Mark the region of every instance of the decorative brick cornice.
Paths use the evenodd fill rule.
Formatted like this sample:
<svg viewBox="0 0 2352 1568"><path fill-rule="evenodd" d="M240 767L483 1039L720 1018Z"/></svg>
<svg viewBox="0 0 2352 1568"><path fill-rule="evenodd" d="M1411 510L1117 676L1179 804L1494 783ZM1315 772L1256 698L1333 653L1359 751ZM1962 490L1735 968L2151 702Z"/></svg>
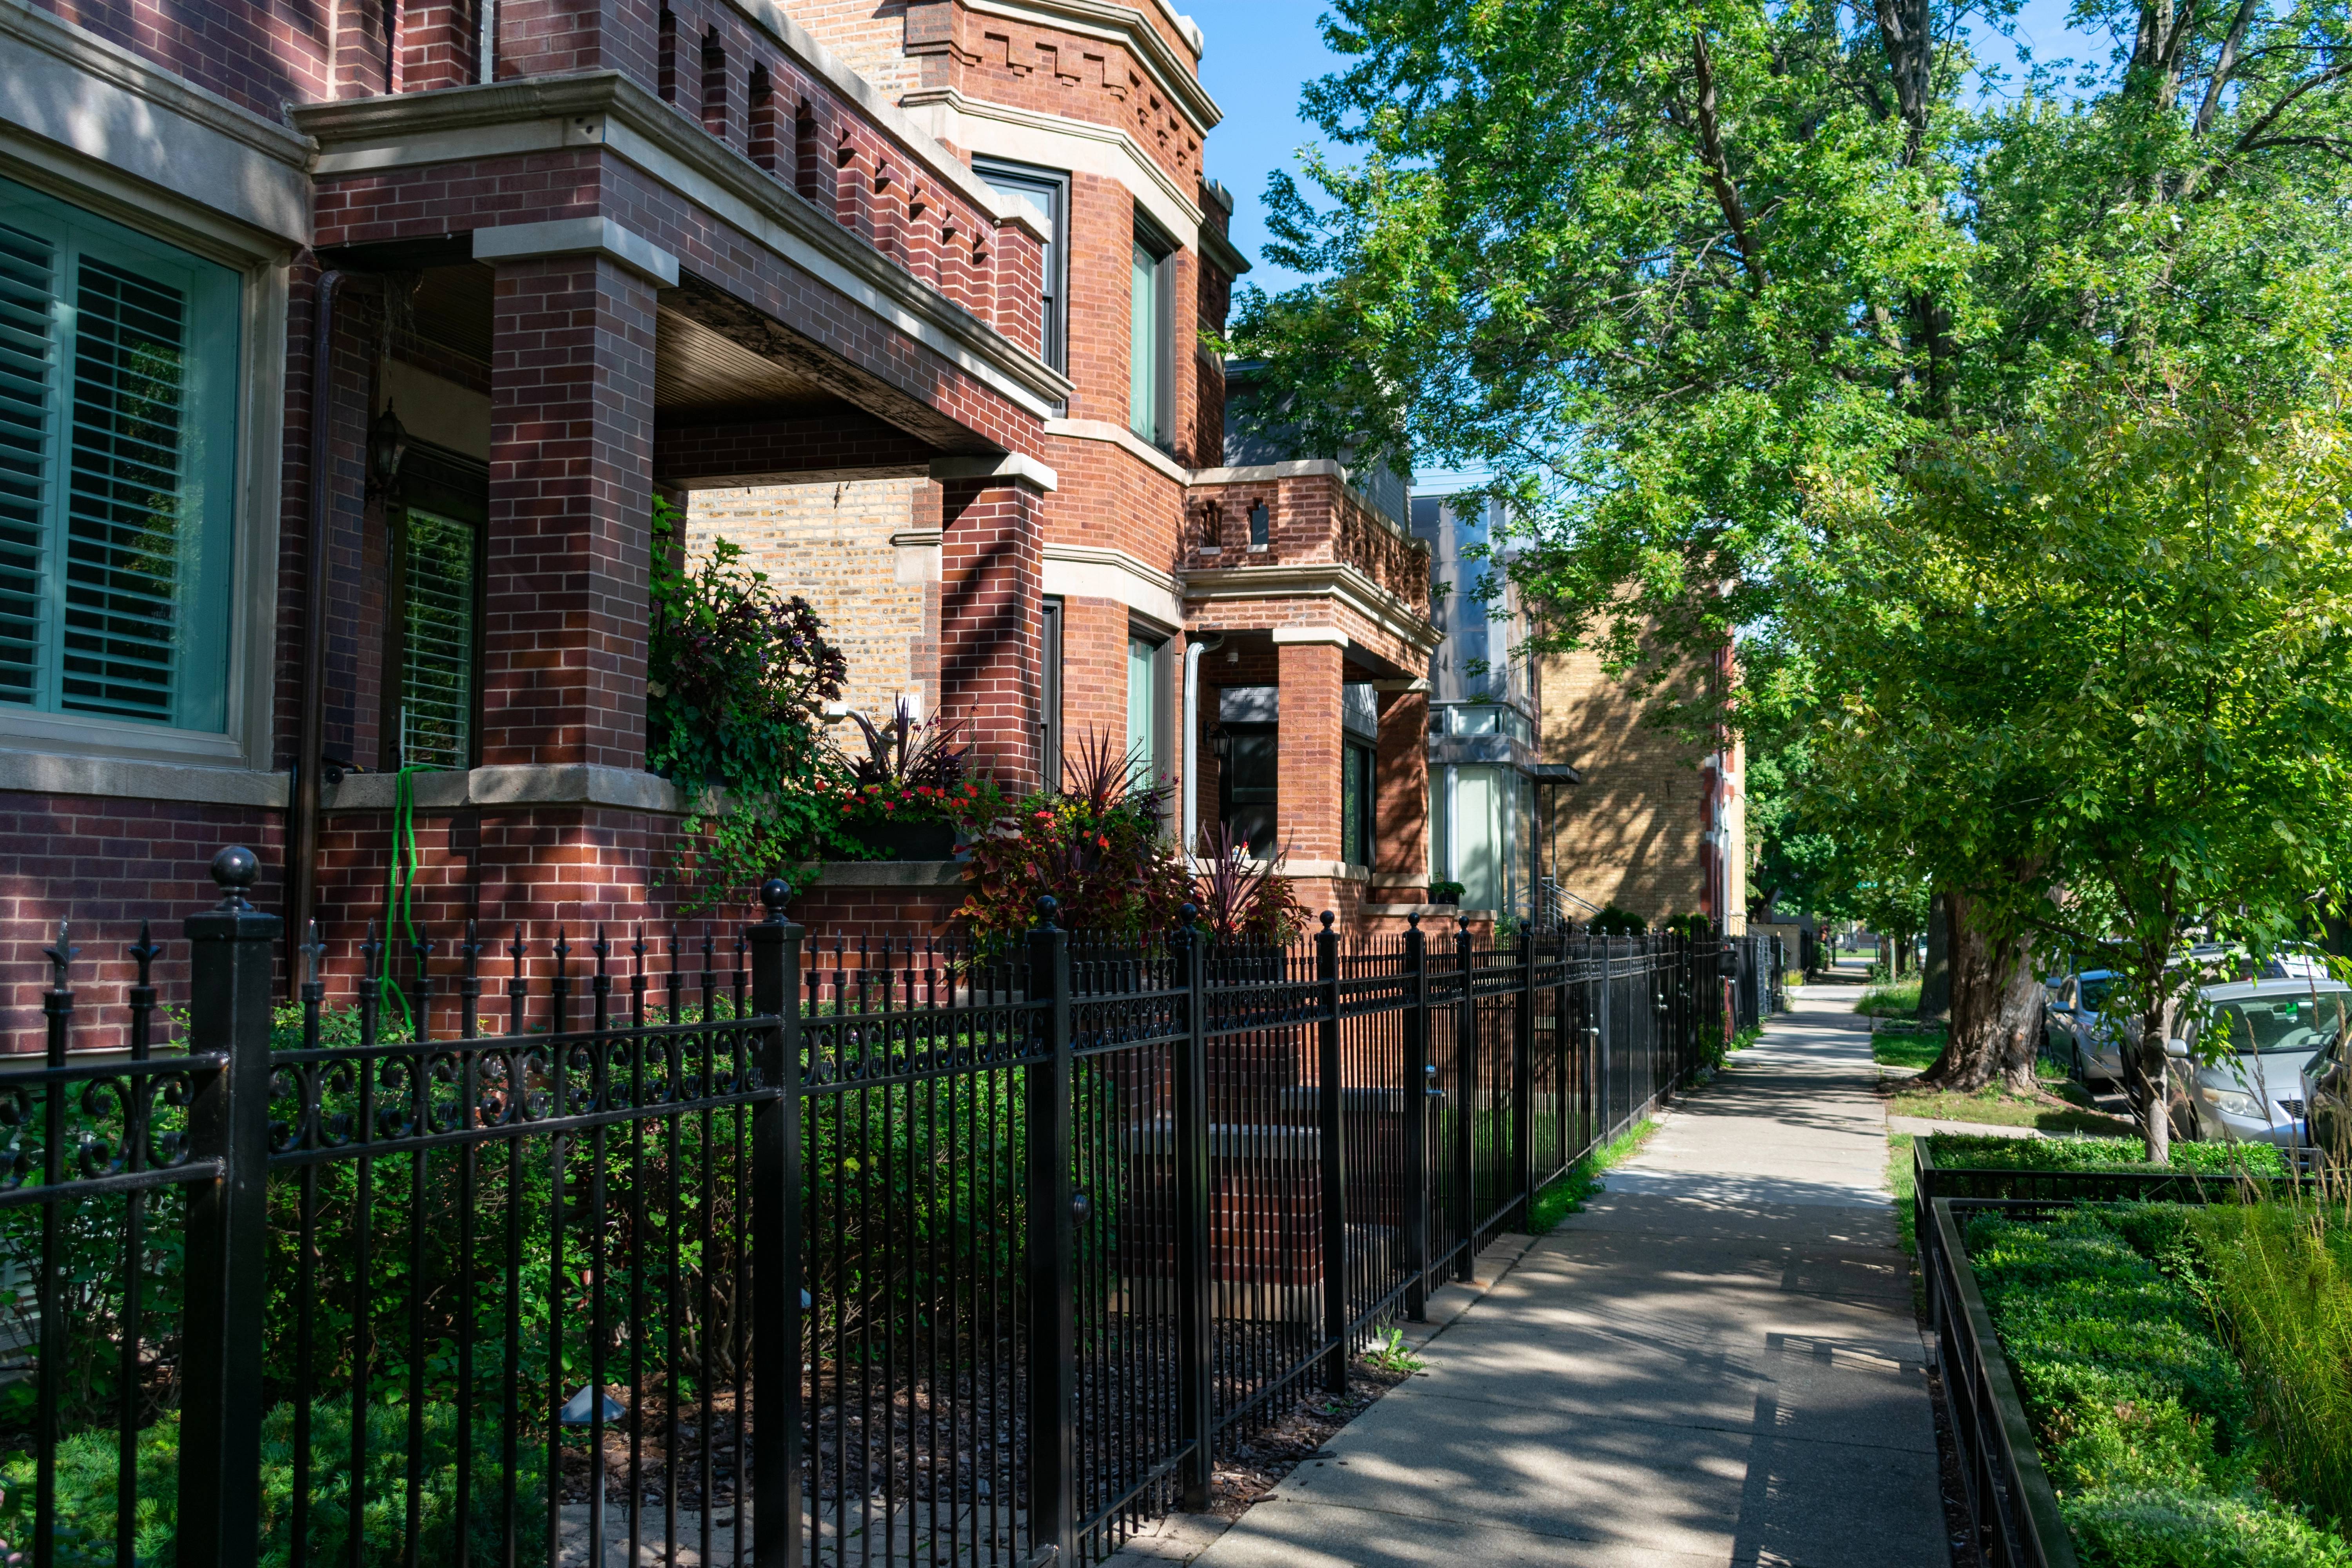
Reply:
<svg viewBox="0 0 2352 1568"><path fill-rule="evenodd" d="M1198 81L1196 61L1185 61L1138 8L1108 0L952 0L970 12L1021 21L1049 29L1118 44L1141 64L1153 84L1173 104L1181 109L1202 135L1223 121L1223 110ZM1202 44L1196 28L1187 32L1197 57ZM1160 8L1181 28L1184 21L1164 4Z"/></svg>

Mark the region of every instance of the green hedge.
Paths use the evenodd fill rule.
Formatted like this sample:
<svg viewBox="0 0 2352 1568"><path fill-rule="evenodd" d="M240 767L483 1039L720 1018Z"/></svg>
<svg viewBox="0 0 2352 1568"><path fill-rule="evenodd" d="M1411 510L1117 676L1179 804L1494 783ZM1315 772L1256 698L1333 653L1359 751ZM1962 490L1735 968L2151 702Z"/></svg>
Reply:
<svg viewBox="0 0 2352 1568"><path fill-rule="evenodd" d="M2145 1144L2134 1138L2032 1139L1938 1133L1926 1140L1935 1166L1947 1169L2048 1170L2074 1171L2105 1170L2146 1171L2157 1168L2145 1159ZM2284 1176L2289 1173L2277 1147L2266 1143L2175 1142L2170 1145L2170 1169L2198 1173Z"/></svg>
<svg viewBox="0 0 2352 1568"><path fill-rule="evenodd" d="M2273 1457L2256 1426L2253 1396L2235 1356L2215 1335L2210 1312L2191 1279L2194 1211L2183 1205L2112 1205L2027 1222L1984 1215L1969 1226L1969 1254L2036 1431L2042 1459L2085 1568L2352 1568L2352 1548L2266 1490L2262 1479Z"/></svg>

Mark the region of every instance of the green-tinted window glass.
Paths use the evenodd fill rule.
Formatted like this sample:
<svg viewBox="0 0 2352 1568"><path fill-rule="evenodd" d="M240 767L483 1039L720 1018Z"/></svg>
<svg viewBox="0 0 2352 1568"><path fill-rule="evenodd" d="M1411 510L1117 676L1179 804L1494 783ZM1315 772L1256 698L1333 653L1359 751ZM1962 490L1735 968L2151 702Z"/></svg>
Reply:
<svg viewBox="0 0 2352 1568"><path fill-rule="evenodd" d="M1147 440L1163 443L1166 437L1163 395L1166 320L1166 305L1161 297L1161 258L1139 240L1133 246L1131 289L1130 429Z"/></svg>
<svg viewBox="0 0 2352 1568"><path fill-rule="evenodd" d="M234 273L39 194L0 180L0 703L215 731L225 728L233 515L238 282Z"/></svg>
<svg viewBox="0 0 2352 1568"><path fill-rule="evenodd" d="M1160 672L1161 644L1139 637L1129 638L1128 657L1128 754L1139 760L1149 781L1160 783L1167 772L1161 752L1164 696Z"/></svg>

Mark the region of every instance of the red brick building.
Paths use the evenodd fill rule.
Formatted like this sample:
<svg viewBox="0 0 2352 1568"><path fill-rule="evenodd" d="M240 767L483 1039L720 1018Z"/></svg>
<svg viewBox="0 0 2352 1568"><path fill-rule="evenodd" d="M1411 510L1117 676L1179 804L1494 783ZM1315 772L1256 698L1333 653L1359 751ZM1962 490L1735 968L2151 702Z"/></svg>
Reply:
<svg viewBox="0 0 2352 1568"><path fill-rule="evenodd" d="M1229 682L1280 687L1276 820L1316 903L1347 905L1378 864L1418 873L1417 794L1418 676L1427 661L1426 568L1329 463L1223 467L1223 368L1198 345L1240 269L1201 150L1217 112L1198 86L1199 32L1160 4L774 4L768 0L311 0L71 5L51 0L0 12L0 1026L37 1019L42 945L68 915L93 951L188 909L215 847L242 840L262 854L264 907L316 915L342 951L383 910L400 763L436 768L414 785L419 922L582 927L661 915L656 857L686 802L644 766L648 512L657 489L693 510L749 490L903 492L905 522L882 545L916 617L896 652L906 686L973 720L987 763L1016 788L1047 776L1064 736L1131 725L1171 776L1181 771L1186 637L1221 636ZM1379 693L1380 847L1342 843L1349 686Z"/></svg>

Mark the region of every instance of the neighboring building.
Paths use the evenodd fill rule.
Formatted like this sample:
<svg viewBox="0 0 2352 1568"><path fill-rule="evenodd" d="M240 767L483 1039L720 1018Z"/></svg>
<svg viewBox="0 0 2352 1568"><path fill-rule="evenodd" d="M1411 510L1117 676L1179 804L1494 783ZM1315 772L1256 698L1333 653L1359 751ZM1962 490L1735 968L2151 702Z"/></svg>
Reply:
<svg viewBox="0 0 2352 1568"><path fill-rule="evenodd" d="M0 314L7 320L0 493L0 1026L33 1019L58 919L102 943L186 913L216 846L243 840L262 855L261 907L318 917L341 956L383 910L401 765L431 769L414 784L419 922L573 930L667 913L655 867L688 800L644 767L648 510L656 489L762 553L780 584L830 598L863 706L909 695L971 719L983 759L1016 790L1052 777L1066 736L1107 727L1180 773L1185 637L1221 636L1234 681L1276 689L1273 815L1311 903L1354 909L1371 873L1344 802L1349 684L1411 685L1433 646L1422 553L1328 463L1223 464L1223 367L1197 345L1243 267L1201 157L1217 110L1197 85L1200 32L1159 0L918 0L899 7L740 0L467 0L437 8L346 0L72 8L47 0L0 19ZM1418 777L1419 693L1378 692L1379 794Z"/></svg>
<svg viewBox="0 0 2352 1568"><path fill-rule="evenodd" d="M1427 747L1431 801L1433 878L1461 884L1463 908L1529 918L1547 914L1538 854L1551 794L1575 779L1574 768L1546 763L1538 745L1543 716L1541 667L1524 651L1530 624L1498 550L1500 502L1471 503L1439 495L1414 495L1411 505L1413 533L1429 546L1444 641L1430 660L1431 703Z"/></svg>
<svg viewBox="0 0 2352 1568"><path fill-rule="evenodd" d="M1626 679L1606 672L1597 652L1582 650L1542 659L1542 751L1548 759L1575 765L1581 782L1559 793L1543 850L1543 875L1557 881L1572 920L1613 903L1654 925L1671 916L1702 912L1719 929L1737 935L1747 929L1747 868L1743 751L1738 739L1707 752L1646 721L1654 700ZM1720 681L1729 671L1720 662L1702 678Z"/></svg>

